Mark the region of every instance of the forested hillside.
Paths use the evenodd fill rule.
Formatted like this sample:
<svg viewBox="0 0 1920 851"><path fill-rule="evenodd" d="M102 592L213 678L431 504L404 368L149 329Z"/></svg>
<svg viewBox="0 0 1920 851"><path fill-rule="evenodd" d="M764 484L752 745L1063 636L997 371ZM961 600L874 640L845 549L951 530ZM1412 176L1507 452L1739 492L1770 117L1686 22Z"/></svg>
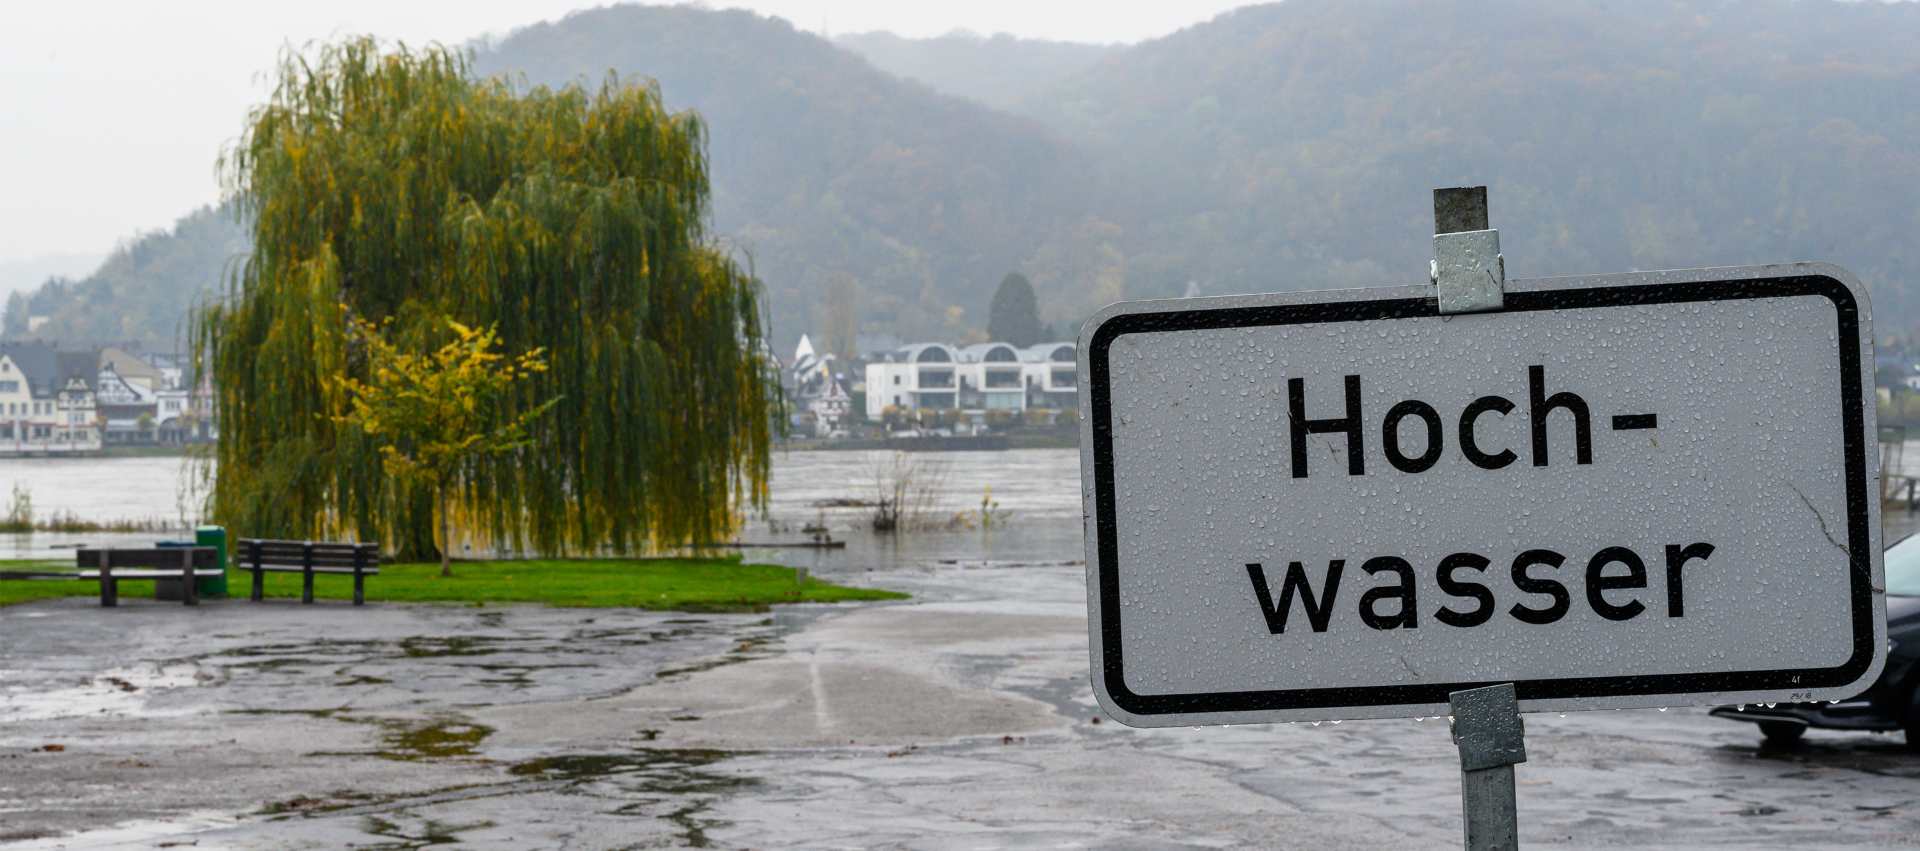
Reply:
<svg viewBox="0 0 1920 851"><path fill-rule="evenodd" d="M656 78L670 108L697 110L709 126L715 228L750 256L771 297L774 339L782 347L827 323L826 294L830 288L852 289L861 324L918 337L955 338L984 327L992 289L1005 274L1028 264L1060 234L1077 229L1091 205L1095 165L1038 123L893 77L815 35L796 31L788 23L742 11L711 11L695 7L620 6L587 11L521 30L477 58L483 73L524 73L532 83L554 85L583 77L596 82L610 71Z"/></svg>
<svg viewBox="0 0 1920 851"><path fill-rule="evenodd" d="M174 351L182 317L195 298L217 291L228 263L248 247L245 234L223 210L203 208L180 219L171 230L145 234L119 246L94 273L79 281L51 280L35 290L10 297L0 322L5 337L94 342L140 342L160 351ZM29 316L48 316L47 323L29 332Z"/></svg>
<svg viewBox="0 0 1920 851"><path fill-rule="evenodd" d="M1125 231L1127 293L1134 296L1177 296L1192 279L1206 294L1420 282L1431 254L1429 189L1486 182L1511 275L1524 276L1825 259L1846 265L1873 287L1881 332L1912 330L1920 303L1920 4L1864 2L1405 0L1290 0L1241 10L1128 51L1022 103L1021 108L1099 155L1107 204Z"/></svg>

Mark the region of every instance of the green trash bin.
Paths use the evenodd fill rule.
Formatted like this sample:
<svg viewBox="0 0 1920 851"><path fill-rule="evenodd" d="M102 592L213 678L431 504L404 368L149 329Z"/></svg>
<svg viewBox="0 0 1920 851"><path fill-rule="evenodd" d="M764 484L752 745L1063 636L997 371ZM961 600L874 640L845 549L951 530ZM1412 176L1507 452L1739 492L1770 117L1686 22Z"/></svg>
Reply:
<svg viewBox="0 0 1920 851"><path fill-rule="evenodd" d="M201 526L196 529L195 539L191 541L158 541L154 544L159 548L190 547L212 547L216 549L216 564L222 571L220 576L199 579L199 597L204 598L222 598L227 596L227 581L225 572L229 567L224 527L216 526ZM156 600L181 600L180 579L168 580L157 580L155 588Z"/></svg>
<svg viewBox="0 0 1920 851"><path fill-rule="evenodd" d="M230 568L228 544L224 527L211 525L197 527L195 531L195 545L200 546L209 546L217 549L216 563L223 571L221 575L200 580L200 593L202 597L225 597L228 593L227 577L225 571Z"/></svg>

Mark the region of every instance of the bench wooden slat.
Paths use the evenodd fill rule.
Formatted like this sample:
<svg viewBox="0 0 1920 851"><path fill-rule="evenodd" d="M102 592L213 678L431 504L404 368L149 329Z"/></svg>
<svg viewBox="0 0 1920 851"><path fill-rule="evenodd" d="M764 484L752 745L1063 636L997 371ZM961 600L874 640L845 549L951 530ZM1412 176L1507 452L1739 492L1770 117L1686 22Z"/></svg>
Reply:
<svg viewBox="0 0 1920 851"><path fill-rule="evenodd" d="M377 547L377 543L367 542L334 542L316 541L312 542L262 539L241 539L237 542L244 547L251 547L257 543L263 550L276 550L299 551L310 545L318 551L334 550L347 551Z"/></svg>
<svg viewBox="0 0 1920 851"><path fill-rule="evenodd" d="M378 576L378 545L373 543L293 541L258 539L239 539L235 554L237 567L253 574L251 600L258 602L264 600L264 575L269 572L301 573L303 577L302 603L314 602L313 577L317 574L352 575L354 580L354 605L364 604L364 581L367 576Z"/></svg>
<svg viewBox="0 0 1920 851"><path fill-rule="evenodd" d="M263 548L258 556L261 560L271 562L300 562L306 560L306 554L300 551L268 550ZM314 563L352 563L356 554L352 551L316 551L313 555ZM242 549L235 554L250 560L256 556L250 549Z"/></svg>
<svg viewBox="0 0 1920 851"><path fill-rule="evenodd" d="M314 551L317 556L336 557L351 556L354 551L368 549L372 547L315 544ZM281 557L292 555L304 554L305 550L303 546L297 544L292 546L280 545L260 546L262 553L270 556ZM253 547L248 544L243 547L250 551Z"/></svg>
<svg viewBox="0 0 1920 851"><path fill-rule="evenodd" d="M304 549L310 542L258 539L241 539L242 543L251 546L256 542L264 549ZM349 550L369 547L376 545L370 542L337 542L315 541L310 544L320 550Z"/></svg>
<svg viewBox="0 0 1920 851"><path fill-rule="evenodd" d="M99 568L99 554L105 551L109 560L107 566L116 570L122 567L135 568L178 568L182 566L184 554L191 553L195 568L216 567L217 551L214 547L169 547L165 548L149 548L79 549L76 554L76 565L85 568Z"/></svg>
<svg viewBox="0 0 1920 851"><path fill-rule="evenodd" d="M303 573L307 569L297 564L289 565L263 564L258 568L264 572ZM342 575L352 575L355 571L350 567L324 567L316 566L311 571L317 574ZM380 574L379 568L370 563L361 570L361 574L371 576ZM249 572L255 569L255 565L248 563L244 563L238 568Z"/></svg>
<svg viewBox="0 0 1920 851"><path fill-rule="evenodd" d="M261 556L259 563L268 568L287 566L298 568L305 566L307 562L299 557L273 557ZM316 558L310 563L316 567L344 567L351 568L354 564L354 559L324 559ZM249 570L255 562L252 555L235 558L236 567ZM367 566L377 563L377 557L368 554L361 563Z"/></svg>
<svg viewBox="0 0 1920 851"><path fill-rule="evenodd" d="M145 569L130 569L126 570L112 569L110 576L115 580L156 580L182 579L185 571L177 570ZM224 570L200 568L194 571L195 578L216 578L224 575ZM71 576L83 580L97 580L101 578L101 570L83 570Z"/></svg>
<svg viewBox="0 0 1920 851"><path fill-rule="evenodd" d="M303 545L297 542L291 545L284 542L264 543L256 549L251 540L243 540L235 552L237 563L249 567L255 558L268 565L283 564L300 565L306 563L308 554ZM316 543L311 554L311 563L317 566L352 566L357 558L364 563L378 562L377 545L329 544Z"/></svg>

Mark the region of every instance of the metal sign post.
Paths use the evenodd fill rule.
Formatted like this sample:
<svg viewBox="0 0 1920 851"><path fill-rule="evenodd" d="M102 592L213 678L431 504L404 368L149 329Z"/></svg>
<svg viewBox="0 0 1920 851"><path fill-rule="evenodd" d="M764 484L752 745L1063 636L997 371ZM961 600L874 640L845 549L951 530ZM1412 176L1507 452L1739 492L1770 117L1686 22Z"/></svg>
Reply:
<svg viewBox="0 0 1920 851"><path fill-rule="evenodd" d="M1469 849L1513 847L1513 765L1525 759L1519 712L1838 700L1859 692L1885 665L1871 315L1865 288L1844 269L1821 262L1509 281L1481 188L1438 191L1430 283L1332 292L1292 292L1115 304L1096 313L1079 336L1078 357L1092 687L1107 714L1134 727L1454 715Z"/></svg>
<svg viewBox="0 0 1920 851"><path fill-rule="evenodd" d="M1524 728L1512 683L1450 693L1450 728L1460 754L1465 851L1515 851L1517 847L1517 802L1513 764L1525 761ZM1485 186L1439 189L1434 192L1435 228L1435 257L1430 275L1437 288L1437 308L1442 315L1499 310L1504 304L1505 270L1496 229L1490 229Z"/></svg>
<svg viewBox="0 0 1920 851"><path fill-rule="evenodd" d="M1517 814L1514 764L1525 761L1524 732L1512 683L1452 693L1450 701L1452 712L1451 730L1460 754L1465 851L1514 851L1517 847Z"/></svg>

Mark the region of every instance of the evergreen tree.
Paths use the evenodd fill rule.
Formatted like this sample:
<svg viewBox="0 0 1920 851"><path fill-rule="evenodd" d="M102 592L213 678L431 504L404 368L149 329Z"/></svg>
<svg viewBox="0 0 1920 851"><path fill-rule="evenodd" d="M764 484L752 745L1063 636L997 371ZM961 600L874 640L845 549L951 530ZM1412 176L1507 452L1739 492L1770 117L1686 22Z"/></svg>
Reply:
<svg viewBox="0 0 1920 851"><path fill-rule="evenodd" d="M22 335L26 333L28 324L28 298L23 292L16 291L9 295L3 314L0 314L0 335Z"/></svg>
<svg viewBox="0 0 1920 851"><path fill-rule="evenodd" d="M466 54L442 48L386 53L370 38L284 56L276 90L223 163L229 192L251 227L253 248L221 299L195 317L195 338L215 377L220 430L211 514L244 536L307 538L355 533L418 557L433 552L434 498L430 488L394 482L382 469L381 440L349 424L351 382L372 383L370 352L349 331L353 320L382 322L384 338L401 351L430 353L446 342L447 320L492 329L507 352L543 350L548 369L514 382L494 410L503 427L557 398L552 414L527 423L524 446L459 460L447 509L470 536L540 553L623 551L719 541L733 529L736 504L764 504L778 383L764 354L758 283L708 240L705 129L697 115L666 112L658 90L609 77L595 92L576 84L554 91L474 76Z"/></svg>
<svg viewBox="0 0 1920 851"><path fill-rule="evenodd" d="M848 272L842 271L834 276L828 286L827 295L825 333L822 337L822 349L842 359L851 359L859 355L857 343L857 298L855 281Z"/></svg>
<svg viewBox="0 0 1920 851"><path fill-rule="evenodd" d="M1037 301L1033 287L1026 277L1018 273L1010 273L1000 283L991 302L987 332L990 340L1009 343L1017 347L1033 346L1044 341L1045 331L1039 319Z"/></svg>

